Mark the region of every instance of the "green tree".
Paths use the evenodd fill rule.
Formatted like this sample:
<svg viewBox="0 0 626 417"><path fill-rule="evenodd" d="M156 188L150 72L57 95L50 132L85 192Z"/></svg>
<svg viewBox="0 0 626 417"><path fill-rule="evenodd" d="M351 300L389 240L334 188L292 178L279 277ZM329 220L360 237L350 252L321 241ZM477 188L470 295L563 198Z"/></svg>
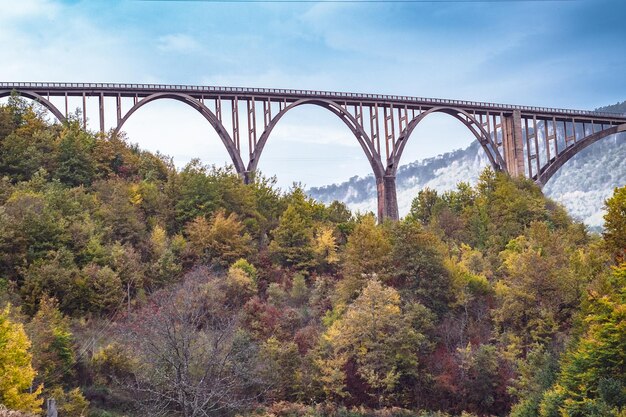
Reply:
<svg viewBox="0 0 626 417"><path fill-rule="evenodd" d="M47 387L58 386L69 382L74 375L74 367L76 360L73 348L73 336L71 332L69 322L58 309L58 304L55 299L44 297L39 303L39 310L27 326L27 330L33 345L33 364L39 375L38 379Z"/></svg>
<svg viewBox="0 0 626 417"><path fill-rule="evenodd" d="M299 393L301 384L299 372L301 361L297 346L293 341L285 342L279 341L276 337L272 336L262 344L259 355L261 361L264 365L262 374L267 383L270 388L268 394L273 401L288 400L296 400Z"/></svg>
<svg viewBox="0 0 626 417"><path fill-rule="evenodd" d="M468 408L482 414L490 411L496 399L496 394L498 370L498 364L497 351L495 346L484 344L475 348L469 343L466 348L459 349L459 353L461 357L461 366L463 373L462 378L464 393Z"/></svg>
<svg viewBox="0 0 626 417"><path fill-rule="evenodd" d="M30 351L31 343L24 329L22 324L16 322L11 319L11 305L0 311L0 404L9 408L34 413L41 413L42 398L38 398L42 392L42 387L31 390L36 373L32 365L32 355Z"/></svg>
<svg viewBox="0 0 626 417"><path fill-rule="evenodd" d="M290 204L280 218L279 226L273 232L273 239L269 247L270 252L281 264L303 269L313 267L315 254L313 244L313 233L310 220L306 213L306 208L298 210L298 206Z"/></svg>
<svg viewBox="0 0 626 417"><path fill-rule="evenodd" d="M609 251L615 256L618 261L623 261L626 256L626 186L619 188L615 188L612 196L605 201L605 207L607 211L604 217L605 223L603 236Z"/></svg>
<svg viewBox="0 0 626 417"><path fill-rule="evenodd" d="M100 204L94 211L96 219L102 222L102 229L105 234L107 241L112 242L128 243L134 246L143 243L147 236L147 229L146 224L139 206L141 199L136 193L137 188L127 182L120 179L110 179L105 181L101 180L94 183L93 187Z"/></svg>
<svg viewBox="0 0 626 417"><path fill-rule="evenodd" d="M411 221L404 221L392 226L392 244L391 261L394 266L391 277L395 286L400 289L407 298L414 298L438 314L444 313L452 299L452 278L445 266L445 247L439 238L431 232L424 229L419 223Z"/></svg>
<svg viewBox="0 0 626 417"><path fill-rule="evenodd" d="M94 264L89 264L81 271L89 296L88 300L89 306L89 310L99 313L111 313L120 308L126 296L121 280L117 273L108 266L101 267Z"/></svg>
<svg viewBox="0 0 626 417"><path fill-rule="evenodd" d="M14 182L29 180L39 169L44 168L48 170L54 169L54 161L52 160L55 151L54 134L49 130L38 131L33 135L21 135L17 133L13 133L6 137L0 144L0 172L11 177Z"/></svg>
<svg viewBox="0 0 626 417"><path fill-rule="evenodd" d="M592 290L588 293L588 303L583 323L583 332L580 338L561 361L561 369L555 386L545 394L540 407L542 417L553 416L555 410L568 417L600 416L621 416L626 410L626 373L624 369L626 362L626 262L617 267L605 286L603 293Z"/></svg>
<svg viewBox="0 0 626 417"><path fill-rule="evenodd" d="M385 280L390 267L392 246L386 229L376 224L376 220L373 215L365 215L358 220L353 231L349 236L345 248L341 265L341 270L344 278L337 283L335 291L335 309L339 311L343 309L346 303L356 298L369 279L374 276Z"/></svg>
<svg viewBox="0 0 626 417"><path fill-rule="evenodd" d="M26 312L33 315L38 309L38 303L45 296L49 296L59 300L59 307L64 313L71 314L85 311L89 303L89 292L86 284L74 262L73 256L67 249L49 252L46 258L32 263L25 272L24 282L20 292L23 298Z"/></svg>
<svg viewBox="0 0 626 417"><path fill-rule="evenodd" d="M557 358L542 345L536 345L528 354L526 358L518 359L517 364L517 371L518 375L513 384L509 389L509 392L517 397L518 401L511 409L510 417L537 417L539 414L539 406L545 391L549 389L555 381L558 369L558 365Z"/></svg>
<svg viewBox="0 0 626 417"><path fill-rule="evenodd" d="M582 283L580 277L572 273L570 266L572 248L567 232L560 230L551 231L545 222L533 222L525 235L512 240L501 254L504 275L496 284L495 288L499 303L494 313L496 322L504 332L520 338L524 352L536 343L543 344L551 342L558 332L571 327L571 317L578 305Z"/></svg>
<svg viewBox="0 0 626 417"><path fill-rule="evenodd" d="M437 206L441 206L442 201L436 190L428 188L419 191L417 197L412 201L411 208L408 216L426 226L430 222L432 217L437 213Z"/></svg>
<svg viewBox="0 0 626 417"><path fill-rule="evenodd" d="M85 131L80 128L78 121L71 121L66 126L60 136L57 154L57 168L55 171L54 176L62 182L71 186L88 185L92 182L95 176L95 162L92 156L92 151L95 144L95 138Z"/></svg>
<svg viewBox="0 0 626 417"><path fill-rule="evenodd" d="M176 178L174 185L176 189L175 202L175 217L178 225L182 226L199 217L208 217L220 206L220 198L219 185L208 176L207 171L207 167L203 166L199 160L195 159L188 164Z"/></svg>

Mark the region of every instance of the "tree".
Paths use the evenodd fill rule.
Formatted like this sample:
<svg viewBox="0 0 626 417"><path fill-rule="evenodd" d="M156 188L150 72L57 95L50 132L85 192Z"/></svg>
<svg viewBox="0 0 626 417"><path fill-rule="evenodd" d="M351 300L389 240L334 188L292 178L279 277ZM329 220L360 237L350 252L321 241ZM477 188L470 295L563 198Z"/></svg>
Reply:
<svg viewBox="0 0 626 417"><path fill-rule="evenodd" d="M357 394L354 390L359 387L346 386L348 365L355 364L357 377L366 383L364 389L378 406L389 402L399 386L400 380L409 376L418 369L418 351L426 344L425 336L412 326L413 317L402 312L399 292L390 287L386 287L376 279L372 279L352 305L348 307L343 317L333 323L322 336L320 359L316 360L321 374L320 379L328 395L342 397L347 395L346 391Z"/></svg>
<svg viewBox="0 0 626 417"><path fill-rule="evenodd" d="M42 390L42 386L30 391L37 372L32 367L32 355L30 351L31 343L24 329L22 324L16 322L11 319L11 306L9 305L0 311L0 403L9 408L34 413L41 413L42 398L38 398Z"/></svg>
<svg viewBox="0 0 626 417"><path fill-rule="evenodd" d="M121 280L117 273L108 266L101 267L94 264L89 264L81 272L89 293L89 310L99 313L111 313L120 308L126 296Z"/></svg>
<svg viewBox="0 0 626 417"><path fill-rule="evenodd" d="M440 239L430 231L424 230L419 223L411 221L403 221L393 226L392 233L392 246L391 261L394 266L391 277L395 286L400 289L406 297L416 299L436 313L441 314L446 311L451 300L452 290L452 279L444 263L445 248Z"/></svg>
<svg viewBox="0 0 626 417"><path fill-rule="evenodd" d="M367 215L362 217L355 227L347 242L344 256L343 267L343 273L347 276L360 277L364 275L378 274L381 275L389 268L389 255L391 251L391 243L384 229L376 225L376 220L373 215Z"/></svg>
<svg viewBox="0 0 626 417"><path fill-rule="evenodd" d="M93 187L100 202L99 206L96 211L96 218L104 224L102 228L110 242L114 242L118 241L123 244L128 243L136 246L143 242L147 234L145 220L137 204L133 204L133 189L132 185L120 179L110 179L105 181L101 180L94 183Z"/></svg>
<svg viewBox="0 0 626 417"><path fill-rule="evenodd" d="M437 191L427 187L427 188L419 191L417 197L412 201L409 216L419 222L423 225L427 225L436 213L437 209L437 205L441 205L441 199L438 195Z"/></svg>
<svg viewBox="0 0 626 417"><path fill-rule="evenodd" d="M482 413L486 413L490 411L496 399L496 394L498 367L497 352L495 346L483 344L475 348L469 343L466 348L459 349L459 353L461 357L462 379L465 399L469 408Z"/></svg>
<svg viewBox="0 0 626 417"><path fill-rule="evenodd" d="M314 249L320 265L324 265L328 267L337 263L339 260L337 253L337 245L336 240L333 234L333 228L326 226L322 226L317 232L315 238L315 247Z"/></svg>
<svg viewBox="0 0 626 417"><path fill-rule="evenodd" d="M563 415L574 417L597 416L621 416L626 410L626 373L623 368L626 363L626 262L617 267L604 286L604 291L591 290L587 295L588 303L583 323L583 333L578 341L562 358L561 369L555 386L545 393L540 408L540 415L547 417L554 414L554 410L558 409Z"/></svg>
<svg viewBox="0 0 626 417"><path fill-rule="evenodd" d="M94 178L95 174L95 162L91 154L95 144L95 138L85 131L81 129L77 121L71 121L66 127L60 136L56 163L58 167L55 172L55 177L62 182L71 186L86 185L90 185Z"/></svg>
<svg viewBox="0 0 626 417"><path fill-rule="evenodd" d="M203 166L199 159L194 159L186 165L182 171L175 179L176 194L172 196L175 200L175 217L178 224L182 226L199 217L209 217L219 206L220 200L218 184L207 175L207 167Z"/></svg>
<svg viewBox="0 0 626 417"><path fill-rule="evenodd" d="M17 133L13 133L6 137L0 144L0 172L7 174L15 181L28 181L39 169L44 168L47 170L54 169L53 161L54 153L54 137L49 130L37 131L35 135L21 135Z"/></svg>
<svg viewBox="0 0 626 417"><path fill-rule="evenodd" d="M201 260L213 262L218 265L226 267L238 259L247 257L251 252L251 238L249 234L244 231L244 226L238 219L237 215L233 213L227 216L224 211L220 210L213 215L210 224L204 217L198 217L187 225L185 229L187 235L190 248Z"/></svg>
<svg viewBox="0 0 626 417"><path fill-rule="evenodd" d="M609 250L616 258L618 262L623 261L626 257L626 186L619 188L615 188L612 196L605 201L605 207L607 211L604 217L605 223L603 236Z"/></svg>
<svg viewBox="0 0 626 417"><path fill-rule="evenodd" d="M295 400L299 390L300 382L298 376L298 372L301 361L297 346L293 341L285 342L279 341L276 337L272 336L262 344L259 354L262 362L264 364L262 374L269 387L268 395L273 401L282 400Z"/></svg>
<svg viewBox="0 0 626 417"><path fill-rule="evenodd" d="M565 231L551 230L545 222L533 222L525 235L512 240L501 254L503 275L494 287L500 303L494 312L495 321L505 333L521 338L521 347L525 352L536 343L543 344L551 342L560 330L571 326L571 317L578 304L581 291L581 277L572 273L570 263L572 250L568 235Z"/></svg>
<svg viewBox="0 0 626 417"><path fill-rule="evenodd" d="M244 409L258 396L259 368L256 360L257 348L244 332L238 331L237 316L225 310L223 305L210 296L210 289L206 289L206 276L192 276L181 284L154 294L144 310L138 311L126 331L126 343L133 346L137 363L135 378L129 379L131 389L141 410L151 415L170 415L176 413L185 417L197 417L211 415L219 415Z"/></svg>
<svg viewBox="0 0 626 417"><path fill-rule="evenodd" d="M302 273L297 273L293 276L292 281L291 289L289 295L290 299L297 305L299 305L303 303L307 300L309 292L307 287L305 278Z"/></svg>
<svg viewBox="0 0 626 417"><path fill-rule="evenodd" d="M39 310L27 326L27 330L33 345L33 365L38 372L39 378L46 387L53 387L68 383L74 375L74 367L76 360L74 352L73 339L68 320L59 310L57 301L52 298L44 297L39 303Z"/></svg>
<svg viewBox="0 0 626 417"><path fill-rule="evenodd" d="M269 247L270 252L282 265L305 269L313 266L315 254L313 244L313 236L312 229L310 225L310 219L304 209L299 210L297 205L290 204L280 218L279 226L273 232L273 239Z"/></svg>
<svg viewBox="0 0 626 417"><path fill-rule="evenodd" d="M75 388L65 392L61 387L57 387L49 392L49 397L55 399L59 415L66 417L82 417L87 416L90 402L86 400L79 388Z"/></svg>
<svg viewBox="0 0 626 417"><path fill-rule="evenodd" d="M539 414L539 406L545 391L549 389L555 382L558 366L557 358L542 345L537 345L534 349L530 351L525 359L518 359L517 364L518 376L509 390L510 393L515 395L519 401L511 408L511 417L537 417Z"/></svg>
<svg viewBox="0 0 626 417"><path fill-rule="evenodd" d="M89 291L75 263L71 252L64 250L49 252L46 258L32 263L25 272L24 282L21 291L26 312L33 315L38 309L38 303L45 296L53 297L59 301L59 309L65 313L70 314L84 311L88 308L90 300Z"/></svg>
<svg viewBox="0 0 626 417"><path fill-rule="evenodd" d="M226 278L226 295L228 300L235 306L240 306L257 293L257 287L256 278L248 266L253 267L244 260L245 264L240 260L229 268Z"/></svg>

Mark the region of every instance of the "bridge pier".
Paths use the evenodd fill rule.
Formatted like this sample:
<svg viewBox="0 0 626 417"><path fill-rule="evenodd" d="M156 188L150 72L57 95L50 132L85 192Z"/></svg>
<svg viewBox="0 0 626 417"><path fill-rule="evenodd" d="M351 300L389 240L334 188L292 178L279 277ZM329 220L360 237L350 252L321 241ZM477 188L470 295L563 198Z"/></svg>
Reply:
<svg viewBox="0 0 626 417"><path fill-rule="evenodd" d="M239 175L242 179L244 183L244 184L248 185L252 183L254 179L254 171L247 170L242 173L238 173Z"/></svg>
<svg viewBox="0 0 626 417"><path fill-rule="evenodd" d="M397 199L395 176L393 175L385 175L381 178L376 178L378 210L378 219L380 223L386 220L392 220L396 221L399 220L399 215Z"/></svg>
<svg viewBox="0 0 626 417"><path fill-rule="evenodd" d="M514 110L511 116L504 117L505 126L503 142L504 152L504 158L506 166L506 171L512 176L525 176L523 136L522 133L522 122L520 110Z"/></svg>

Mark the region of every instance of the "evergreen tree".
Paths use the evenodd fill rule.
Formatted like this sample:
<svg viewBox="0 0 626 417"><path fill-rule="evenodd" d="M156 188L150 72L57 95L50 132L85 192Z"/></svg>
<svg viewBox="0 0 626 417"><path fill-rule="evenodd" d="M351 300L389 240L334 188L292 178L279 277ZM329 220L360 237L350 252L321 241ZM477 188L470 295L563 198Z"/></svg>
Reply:
<svg viewBox="0 0 626 417"><path fill-rule="evenodd" d="M620 188L616 188L612 196L606 200L605 205L607 211L604 217L605 222L604 229L604 239L609 250L616 258L618 262L626 259L626 186Z"/></svg>

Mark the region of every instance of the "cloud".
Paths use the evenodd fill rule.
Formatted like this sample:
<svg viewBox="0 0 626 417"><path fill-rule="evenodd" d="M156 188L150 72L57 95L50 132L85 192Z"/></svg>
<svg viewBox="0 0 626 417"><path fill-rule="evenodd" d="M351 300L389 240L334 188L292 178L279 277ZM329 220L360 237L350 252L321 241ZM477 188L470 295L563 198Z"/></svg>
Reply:
<svg viewBox="0 0 626 417"><path fill-rule="evenodd" d="M4 1L0 2L0 21L5 25L20 20L43 16L54 16L58 14L58 6L50 1L48 0L22 0L18 1Z"/></svg>
<svg viewBox="0 0 626 417"><path fill-rule="evenodd" d="M180 33L172 34L161 36L158 40L158 49L165 52L188 53L192 53L201 50L201 44L197 40L186 34Z"/></svg>

